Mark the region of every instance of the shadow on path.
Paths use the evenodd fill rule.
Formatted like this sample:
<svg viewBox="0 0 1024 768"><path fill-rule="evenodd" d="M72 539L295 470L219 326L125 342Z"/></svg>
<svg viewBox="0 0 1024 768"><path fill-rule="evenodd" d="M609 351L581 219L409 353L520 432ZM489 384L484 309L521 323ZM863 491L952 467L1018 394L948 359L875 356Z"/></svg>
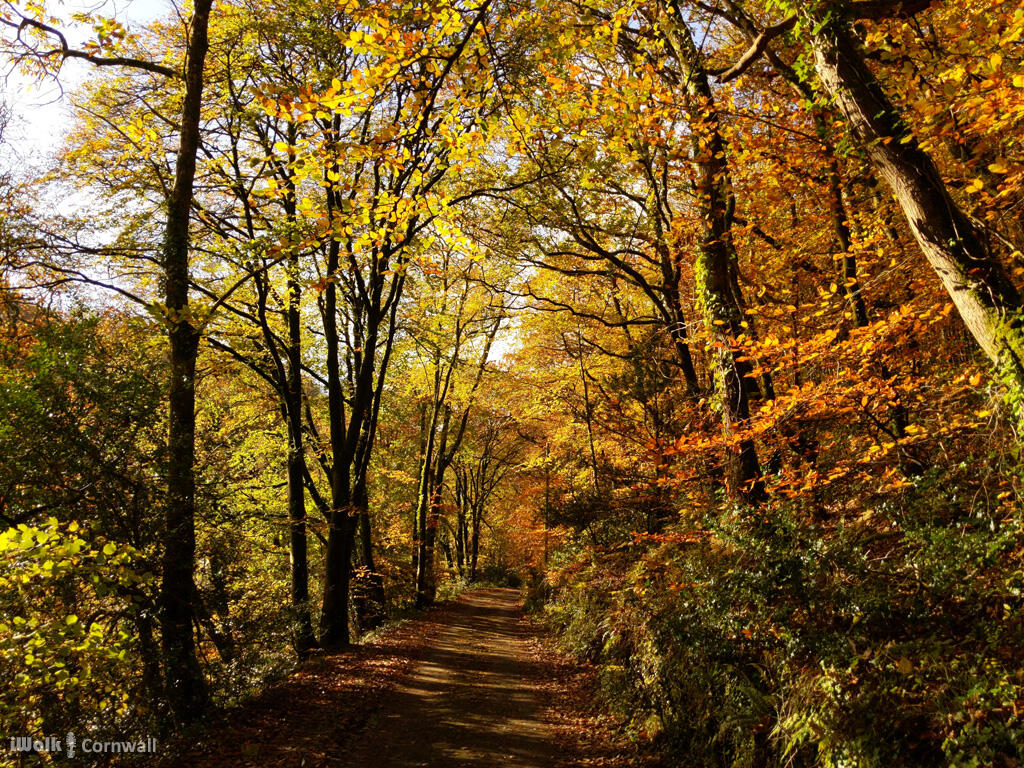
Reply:
<svg viewBox="0 0 1024 768"><path fill-rule="evenodd" d="M444 623L411 675L386 696L361 733L353 738L346 749L353 768L399 768L427 766L434 768L548 768L556 763L558 749L553 728L546 721L539 691L546 668L531 649L529 633L520 621L519 593L513 590L487 589L464 594L448 612Z"/></svg>
<svg viewBox="0 0 1024 768"><path fill-rule="evenodd" d="M106 764L134 768L535 768L635 768L631 749L622 743L594 707L592 670L560 656L538 638L539 628L523 616L517 591L498 589L475 590L375 636L372 641L337 654L318 655L300 664L292 674L236 707L211 713L202 723L161 745L158 755L141 759L110 755Z"/></svg>

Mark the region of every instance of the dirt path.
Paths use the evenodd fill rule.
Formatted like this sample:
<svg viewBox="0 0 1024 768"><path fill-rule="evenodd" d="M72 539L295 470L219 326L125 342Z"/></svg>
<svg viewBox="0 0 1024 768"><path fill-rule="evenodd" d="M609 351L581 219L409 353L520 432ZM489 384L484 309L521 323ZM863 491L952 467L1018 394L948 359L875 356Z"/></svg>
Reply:
<svg viewBox="0 0 1024 768"><path fill-rule="evenodd" d="M260 695L235 708L213 714L194 729L163 745L156 760L140 763L145 768L557 768L588 766L635 768L634 751L593 708L593 672L560 656L537 637L538 627L524 617L516 590L480 589L465 594L456 601L431 610L345 652L311 658L287 678L267 687ZM122 760L116 765L141 765Z"/></svg>
<svg viewBox="0 0 1024 768"><path fill-rule="evenodd" d="M448 619L430 645L423 662L385 700L350 749L351 765L365 768L460 767L546 768L555 764L558 752L553 726L544 719L544 704L540 695L546 668L533 651L528 632L520 620L519 595L513 590L488 589L465 594L449 612Z"/></svg>

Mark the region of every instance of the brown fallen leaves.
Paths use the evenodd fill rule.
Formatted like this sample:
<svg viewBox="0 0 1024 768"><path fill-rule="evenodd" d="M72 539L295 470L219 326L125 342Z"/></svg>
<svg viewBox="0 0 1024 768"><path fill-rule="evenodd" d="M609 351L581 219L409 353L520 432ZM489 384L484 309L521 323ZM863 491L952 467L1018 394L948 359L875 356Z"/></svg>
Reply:
<svg viewBox="0 0 1024 768"><path fill-rule="evenodd" d="M261 694L238 707L210 717L202 726L162 746L160 758L149 765L153 768L185 766L192 768L252 767L295 768L335 768L346 765L346 744L380 705L385 696L413 667L445 618L446 607L438 607L419 619L405 622L377 635L370 644L355 646L344 653L316 656L306 661L288 678L270 686Z"/></svg>
<svg viewBox="0 0 1024 768"><path fill-rule="evenodd" d="M453 606L446 604L379 634L369 643L355 647L344 653L318 656L302 663L290 677L268 687L262 694L233 709L213 715L199 727L161 746L159 758L142 764L147 768L249 768L355 768L350 765L348 749L352 739L387 700L389 692L405 679L426 654L439 631L449 621ZM657 762L629 740L599 708L595 696L596 682L593 668L579 664L558 653L538 623L525 616L517 622L540 663L540 674L534 678L545 706L545 717L554 727L562 758L557 768L600 765L609 768L657 768ZM123 759L116 765L140 765Z"/></svg>
<svg viewBox="0 0 1024 768"><path fill-rule="evenodd" d="M574 768L584 766L601 766L605 768L658 768L660 763L657 757L629 739L608 714L602 711L597 691L598 686L595 667L574 661L556 650L552 639L538 623L526 616L521 620L529 626L529 631L534 637L531 643L537 656L551 670L542 684L542 695L546 705L546 717L555 727L563 758L557 768Z"/></svg>

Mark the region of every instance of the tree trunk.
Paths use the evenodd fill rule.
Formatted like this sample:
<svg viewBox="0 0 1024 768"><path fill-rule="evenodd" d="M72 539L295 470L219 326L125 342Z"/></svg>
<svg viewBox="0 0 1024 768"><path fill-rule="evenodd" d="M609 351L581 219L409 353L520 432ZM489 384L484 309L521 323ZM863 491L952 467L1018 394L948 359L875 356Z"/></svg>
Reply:
<svg viewBox="0 0 1024 768"><path fill-rule="evenodd" d="M457 517L455 532L455 552L457 569L460 577L465 578L466 571L467 539L468 475L460 465L456 465L455 470L456 481L455 486Z"/></svg>
<svg viewBox="0 0 1024 768"><path fill-rule="evenodd" d="M135 625L137 634L140 659L142 667L142 689L157 702L162 698L163 694L160 672L160 654L158 645L154 638L154 625L153 614L147 610L137 613L135 620Z"/></svg>
<svg viewBox="0 0 1024 768"><path fill-rule="evenodd" d="M325 577L321 621L321 644L326 648L333 649L348 646L350 642L348 616L352 547L354 535L354 519L350 513L349 463L346 455L345 404L339 359L339 339L337 325L337 292L335 280L330 279L325 290L324 317L324 332L327 349L326 358L330 439L332 450L331 483L332 507L329 513L329 526L325 557ZM337 241L332 238L329 245L327 272L332 277L337 274L339 249Z"/></svg>
<svg viewBox="0 0 1024 768"><path fill-rule="evenodd" d="M471 582L477 581L478 567L478 560L480 533L480 528L482 520L482 511L473 509L471 517L471 527L469 553L469 578Z"/></svg>
<svg viewBox="0 0 1024 768"><path fill-rule="evenodd" d="M426 534L423 544L423 551L421 558L423 577L422 593L423 597L423 605L431 605L435 602L437 589L436 559L436 547L438 528L441 517L441 486L436 486L431 495L427 517Z"/></svg>
<svg viewBox="0 0 1024 768"><path fill-rule="evenodd" d="M353 596L355 614L359 632L362 633L380 626L384 619L384 601L383 578L377 571L373 552L371 520L368 509L368 500L366 478L361 476L355 486L353 494L353 506L356 511L359 540L359 549L356 554L360 567L356 589Z"/></svg>
<svg viewBox="0 0 1024 768"><path fill-rule="evenodd" d="M446 565L449 570L454 569L456 565L452 549L452 543L447 536L442 536L438 541L445 558Z"/></svg>
<svg viewBox="0 0 1024 768"><path fill-rule="evenodd" d="M195 560L195 376L199 336L189 310L189 228L197 154L199 147L204 62L208 44L208 26L212 0L196 0L188 45L185 75L185 92L174 184L169 200L163 252L167 316L170 324L170 364L167 493L160 597L162 644L165 667L165 692L175 718L183 723L196 720L209 703L206 684L197 657L193 628L196 617L194 572Z"/></svg>
<svg viewBox="0 0 1024 768"><path fill-rule="evenodd" d="M852 249L851 233L843 201L842 182L839 165L834 153L834 149L827 140L827 128L821 115L816 113L814 117L817 133L825 142L828 166L827 177L827 191L830 217L840 254L838 261L838 282L841 293L849 304L854 326L858 328L866 327L868 323L866 306L860 286L856 256Z"/></svg>
<svg viewBox="0 0 1024 768"><path fill-rule="evenodd" d="M465 542L466 522L464 510L460 504L455 535L455 563L457 571L460 577L465 577Z"/></svg>
<svg viewBox="0 0 1024 768"><path fill-rule="evenodd" d="M351 563L354 535L354 520L349 513L348 505L342 502L343 496L333 493L335 507L330 511L328 536L325 559L325 581L321 623L321 645L327 649L337 649L347 647L351 642L348 617L350 590ZM336 483L332 481L332 487L336 487Z"/></svg>
<svg viewBox="0 0 1024 768"><path fill-rule="evenodd" d="M415 520L415 575L416 607L421 608L429 604L429 574L433 569L432 544L429 539L429 523L432 503L435 444L436 414L437 409L435 405L434 414L427 429L421 462L421 469Z"/></svg>
<svg viewBox="0 0 1024 768"><path fill-rule="evenodd" d="M301 310L302 288L299 278L299 252L293 249L287 260L287 290L285 315L287 323L287 376L284 386L283 402L288 431L287 496L290 530L291 599L295 625L293 641L296 651L301 655L316 647L316 640L312 624L308 582L308 554L304 480L306 468L304 455ZM288 224L295 225L297 212L296 189L293 171L289 171L285 180L286 197L283 201ZM292 147L297 141L297 128L293 123L288 125L288 142ZM264 330L269 348L273 349L277 341L264 323ZM281 369L279 362L275 367L280 377Z"/></svg>
<svg viewBox="0 0 1024 768"><path fill-rule="evenodd" d="M423 495L418 503L422 513L420 549L417 576L417 606L422 607L433 604L436 596L435 547L438 527L442 512L441 505L442 484L446 467L446 459L451 418L451 408L443 405L444 414L436 444L432 437L427 439L431 456L427 457L424 472Z"/></svg>
<svg viewBox="0 0 1024 768"><path fill-rule="evenodd" d="M412 556L411 561L413 576L413 585L418 601L419 589L419 562L421 550L420 543L424 534L421 530L422 512L421 508L422 490L417 497L417 504L413 511L412 530ZM424 400L420 405L420 436L419 447L420 465L419 470L420 485L423 481L425 469L429 462L427 454L429 437L428 431L427 404Z"/></svg>
<svg viewBox="0 0 1024 768"><path fill-rule="evenodd" d="M670 6L662 15L664 33L680 68L693 142L693 162L696 168L695 193L704 228L694 267L698 306L710 337L716 390L724 433L728 440L749 421L749 364L738 360L732 342L743 333L744 311L737 291L736 256L731 239L732 199L726 155L727 148L720 129L719 118L705 68L689 30ZM745 438L728 450L729 480L730 494L755 504L763 500L764 490L759 461L753 440Z"/></svg>
<svg viewBox="0 0 1024 768"><path fill-rule="evenodd" d="M290 534L292 608L295 613L295 648L302 655L317 645L312 625L308 580L308 555L304 483L305 465L302 418L301 337L301 321L300 312L301 286L298 280L298 259L297 254L289 263L287 320L288 324L288 357L287 404L286 408L289 436L287 476L287 487Z"/></svg>
<svg viewBox="0 0 1024 768"><path fill-rule="evenodd" d="M681 271L673 250L662 240L658 240L657 251L664 287L664 303L668 314L669 334L675 348L678 363L682 372L687 394L695 398L699 396L701 389L699 380L694 365L690 348L685 314L683 310L680 292L680 283Z"/></svg>
<svg viewBox="0 0 1024 768"><path fill-rule="evenodd" d="M955 204L932 159L922 148L867 65L853 37L845 18L816 4L802 13L813 31L812 46L817 74L848 120L857 139L862 143L874 168L890 186L925 257L937 273L964 322L986 355L994 362L1016 405L1024 393L1024 323L1021 318L1019 293L1003 267L963 211Z"/></svg>

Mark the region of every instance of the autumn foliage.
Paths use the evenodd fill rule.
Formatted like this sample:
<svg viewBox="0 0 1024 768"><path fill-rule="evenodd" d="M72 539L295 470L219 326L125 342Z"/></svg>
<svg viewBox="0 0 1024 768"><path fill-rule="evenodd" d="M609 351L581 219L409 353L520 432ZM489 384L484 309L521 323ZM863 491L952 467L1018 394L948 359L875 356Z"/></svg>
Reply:
<svg viewBox="0 0 1024 768"><path fill-rule="evenodd" d="M2 730L42 732L194 720L205 707L233 705L313 651L340 650L412 606L424 607L478 581L520 586L569 652L597 666L605 705L641 745L674 766L1015 766L1024 760L1024 656L1020 430L1024 413L1024 229L1019 220L1024 181L1024 3L1002 2L535 0L531 3L224 0L211 10L181 291L170 301L166 224L184 151L186 32L177 18L135 30L92 16L95 39L78 47L49 8L4 6L5 56L29 72L54 77L68 58L96 65L75 96L76 119L46 167L9 173L0 196L0 453ZM182 409L171 370L183 328L192 333L195 406ZM169 561L188 563L184 589L169 588ZM188 506L174 480L186 470L195 488Z"/></svg>

